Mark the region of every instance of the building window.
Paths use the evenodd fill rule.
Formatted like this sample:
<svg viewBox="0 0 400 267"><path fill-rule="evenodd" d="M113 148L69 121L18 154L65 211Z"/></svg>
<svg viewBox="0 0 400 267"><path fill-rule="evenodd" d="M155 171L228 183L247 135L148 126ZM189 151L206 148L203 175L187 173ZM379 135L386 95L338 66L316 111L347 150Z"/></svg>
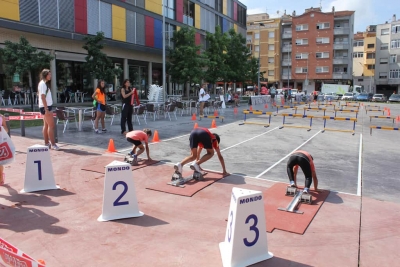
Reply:
<svg viewBox="0 0 400 267"><path fill-rule="evenodd" d="M303 24L301 25L297 25L296 27L296 31L303 31L308 30L308 24Z"/></svg>
<svg viewBox="0 0 400 267"><path fill-rule="evenodd" d="M379 79L387 79L387 72L380 72L379 75Z"/></svg>
<svg viewBox="0 0 400 267"><path fill-rule="evenodd" d="M363 82L363 81L362 77L361 79L358 79L358 82Z"/></svg>
<svg viewBox="0 0 400 267"><path fill-rule="evenodd" d="M329 58L329 52L316 52L316 58Z"/></svg>
<svg viewBox="0 0 400 267"><path fill-rule="evenodd" d="M388 58L380 58L380 64L388 64Z"/></svg>
<svg viewBox="0 0 400 267"><path fill-rule="evenodd" d="M259 52L259 45L256 45L255 48L254 52L255 50L255 52Z"/></svg>
<svg viewBox="0 0 400 267"><path fill-rule="evenodd" d="M391 48L398 49L396 48L400 48L400 39L395 40L391 41Z"/></svg>
<svg viewBox="0 0 400 267"><path fill-rule="evenodd" d="M380 50L388 50L389 44L387 43L382 43L381 46Z"/></svg>
<svg viewBox="0 0 400 267"><path fill-rule="evenodd" d="M319 23L316 25L316 29L325 29L330 28L330 23L328 22L326 23Z"/></svg>
<svg viewBox="0 0 400 267"><path fill-rule="evenodd" d="M317 38L316 39L316 43L319 44L328 44L329 42L329 37L319 37Z"/></svg>
<svg viewBox="0 0 400 267"><path fill-rule="evenodd" d="M274 63L274 57L268 57L268 63Z"/></svg>
<svg viewBox="0 0 400 267"><path fill-rule="evenodd" d="M400 33L400 25L395 25L393 26L392 27L392 33Z"/></svg>
<svg viewBox="0 0 400 267"><path fill-rule="evenodd" d="M270 31L268 34L269 38L274 38L274 31Z"/></svg>
<svg viewBox="0 0 400 267"><path fill-rule="evenodd" d="M295 69L295 73L300 73L298 74L303 73L308 73L308 69L304 67L298 67Z"/></svg>
<svg viewBox="0 0 400 267"><path fill-rule="evenodd" d="M166 0L168 1L164 1L165 5L164 7L165 9L165 16L171 19L175 19L175 1L173 0Z"/></svg>
<svg viewBox="0 0 400 267"><path fill-rule="evenodd" d="M296 53L296 59L308 59L308 53Z"/></svg>
<svg viewBox="0 0 400 267"><path fill-rule="evenodd" d="M364 41L362 40L360 41L354 41L353 46L356 47L364 46Z"/></svg>
<svg viewBox="0 0 400 267"><path fill-rule="evenodd" d="M316 73L328 73L329 71L329 67L325 66L327 67L316 67Z"/></svg>
<svg viewBox="0 0 400 267"><path fill-rule="evenodd" d="M255 33L255 38L257 41L260 37L260 33Z"/></svg>
<svg viewBox="0 0 400 267"><path fill-rule="evenodd" d="M375 59L375 53L367 53L367 59Z"/></svg>
<svg viewBox="0 0 400 267"><path fill-rule="evenodd" d="M385 28L387 29L381 29L381 35L388 35L389 33L389 28Z"/></svg>
<svg viewBox="0 0 400 267"><path fill-rule="evenodd" d="M375 44L369 44L368 43L367 48L374 48L375 46Z"/></svg>
<svg viewBox="0 0 400 267"><path fill-rule="evenodd" d="M390 63L397 63L397 55L390 55Z"/></svg>
<svg viewBox="0 0 400 267"><path fill-rule="evenodd" d="M274 76L274 70L268 70L268 76Z"/></svg>
<svg viewBox="0 0 400 267"><path fill-rule="evenodd" d="M353 54L353 58L363 58L363 52L354 52Z"/></svg>
<svg viewBox="0 0 400 267"><path fill-rule="evenodd" d="M296 45L308 45L308 39L296 39Z"/></svg>
<svg viewBox="0 0 400 267"><path fill-rule="evenodd" d="M274 51L275 50L275 46L272 44L271 43L268 47L269 52L270 51Z"/></svg>
<svg viewBox="0 0 400 267"><path fill-rule="evenodd" d="M375 69L375 65L373 64L369 64L371 65L367 65L367 69L370 70L374 70Z"/></svg>
<svg viewBox="0 0 400 267"><path fill-rule="evenodd" d="M389 79L399 79L400 77L400 69L395 69L397 70L390 70L389 75Z"/></svg>
<svg viewBox="0 0 400 267"><path fill-rule="evenodd" d="M215 0L215 10L221 13L223 12L223 0Z"/></svg>

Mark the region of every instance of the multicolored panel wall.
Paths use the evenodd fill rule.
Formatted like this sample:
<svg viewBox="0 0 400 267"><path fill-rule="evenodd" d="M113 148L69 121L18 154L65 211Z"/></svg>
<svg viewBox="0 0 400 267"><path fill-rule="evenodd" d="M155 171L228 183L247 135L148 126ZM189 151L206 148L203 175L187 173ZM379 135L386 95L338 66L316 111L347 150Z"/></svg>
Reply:
<svg viewBox="0 0 400 267"><path fill-rule="evenodd" d="M162 15L162 0L146 0L145 3L145 9L149 11L157 14Z"/></svg>
<svg viewBox="0 0 400 267"><path fill-rule="evenodd" d="M1 5L0 14L0 18L8 19L11 20L20 21L20 17L19 0L0 0L0 7Z"/></svg>

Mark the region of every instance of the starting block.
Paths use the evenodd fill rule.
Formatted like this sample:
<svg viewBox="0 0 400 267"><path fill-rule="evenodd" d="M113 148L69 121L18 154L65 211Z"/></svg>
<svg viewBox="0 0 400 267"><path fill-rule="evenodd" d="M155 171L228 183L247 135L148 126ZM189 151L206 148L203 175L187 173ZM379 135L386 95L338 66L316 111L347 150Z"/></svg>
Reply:
<svg viewBox="0 0 400 267"><path fill-rule="evenodd" d="M105 167L104 191L103 198L102 214L98 217L97 221L106 221L143 216L143 212L139 211L135 188L130 164L118 161L113 161Z"/></svg>
<svg viewBox="0 0 400 267"><path fill-rule="evenodd" d="M138 164L138 160L140 159L138 159L135 161L133 157L129 155L126 155L124 159L124 162L128 163L132 166L137 166Z"/></svg>
<svg viewBox="0 0 400 267"><path fill-rule="evenodd" d="M198 181L202 181L204 180L204 176L206 173L203 174L199 172L195 171L194 171L192 175L186 178L183 177L182 174L176 171L173 175L171 180L172 181L166 184L170 185L183 188L185 187L185 183L186 183L194 179L194 180Z"/></svg>
<svg viewBox="0 0 400 267"><path fill-rule="evenodd" d="M268 251L266 228L266 222L263 196L263 192L233 187L231 195L230 208L229 212L225 237L225 241L219 244L222 261L224 267L229 267L248 266L272 258L273 254Z"/></svg>
<svg viewBox="0 0 400 267"><path fill-rule="evenodd" d="M265 112L261 110L252 110L254 111L247 110L243 110L244 118L244 122L239 124L240 125L248 124L261 125L265 127L269 127L271 122L271 114L272 116L273 112ZM246 121L247 117L247 114L262 115L268 115L269 117L268 124L266 123L254 122L250 122Z"/></svg>
<svg viewBox="0 0 400 267"><path fill-rule="evenodd" d="M282 126L278 128L281 129L285 127L292 128L304 128L308 130L306 131L311 131L312 124L312 120L314 116L299 114L292 114L282 113L283 119ZM309 127L305 126L289 125L285 124L286 118L287 116L292 117L306 118L310 118L310 125Z"/></svg>
<svg viewBox="0 0 400 267"><path fill-rule="evenodd" d="M218 119L221 119L221 122L223 122L224 118L223 116L205 115L200 115L199 118L200 122L202 118Z"/></svg>
<svg viewBox="0 0 400 267"><path fill-rule="evenodd" d="M295 213L299 214L303 214L304 212L297 210L296 211L297 206L301 203L310 204L312 203L312 196L309 194L305 193L301 190L300 190L295 187L288 186L286 190L286 196L293 196L293 200L290 202L286 208L278 208L278 210L283 211Z"/></svg>
<svg viewBox="0 0 400 267"><path fill-rule="evenodd" d="M19 192L24 193L56 189L59 189L60 187L56 185L51 160L50 154L48 146L40 145L34 145L27 148L27 155L24 188Z"/></svg>
<svg viewBox="0 0 400 267"><path fill-rule="evenodd" d="M4 239L0 238L0 266L24 266L41 267L45 267L44 261L40 260L36 260L31 257L23 252L23 251L12 245L6 241Z"/></svg>

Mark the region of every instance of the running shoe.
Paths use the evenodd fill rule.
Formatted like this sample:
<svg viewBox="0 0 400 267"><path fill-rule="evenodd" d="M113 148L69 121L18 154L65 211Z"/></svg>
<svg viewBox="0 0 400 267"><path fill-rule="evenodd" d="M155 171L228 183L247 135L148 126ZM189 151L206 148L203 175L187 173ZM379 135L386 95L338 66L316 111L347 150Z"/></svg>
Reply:
<svg viewBox="0 0 400 267"><path fill-rule="evenodd" d="M190 168L195 171L197 172L201 172L200 168L198 164L194 162L194 163L190 165Z"/></svg>
<svg viewBox="0 0 400 267"><path fill-rule="evenodd" d="M181 175L182 173L182 166L180 162L178 164L177 162L174 166L175 171L180 173Z"/></svg>
<svg viewBox="0 0 400 267"><path fill-rule="evenodd" d="M52 145L51 149L52 147L52 149L57 151L61 149L55 144L53 145Z"/></svg>

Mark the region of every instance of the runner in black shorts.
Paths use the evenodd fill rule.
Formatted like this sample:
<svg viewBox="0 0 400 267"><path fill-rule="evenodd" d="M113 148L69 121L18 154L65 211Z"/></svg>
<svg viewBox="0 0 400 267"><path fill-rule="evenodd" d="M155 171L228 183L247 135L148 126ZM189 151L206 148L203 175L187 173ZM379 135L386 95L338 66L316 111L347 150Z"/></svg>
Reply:
<svg viewBox="0 0 400 267"><path fill-rule="evenodd" d="M182 161L174 165L175 170L181 174L182 174L182 169L184 165L192 161L194 161L190 166L191 169L200 172L201 170L200 165L208 160L213 157L215 149L223 170L223 175L228 175L225 168L224 158L222 156L219 148L220 138L218 134L213 134L206 128L195 128L191 133L189 139L190 143L191 155L187 157ZM203 148L208 152L200 158L201 152Z"/></svg>
<svg viewBox="0 0 400 267"><path fill-rule="evenodd" d="M303 192L308 193L311 186L313 180L314 182L314 188L316 192L318 185L318 180L315 169L313 158L308 152L299 150L293 153L290 157L287 163L287 173L289 177L290 182L290 186L297 187L296 182L298 167L300 166L305 176L305 187Z"/></svg>

